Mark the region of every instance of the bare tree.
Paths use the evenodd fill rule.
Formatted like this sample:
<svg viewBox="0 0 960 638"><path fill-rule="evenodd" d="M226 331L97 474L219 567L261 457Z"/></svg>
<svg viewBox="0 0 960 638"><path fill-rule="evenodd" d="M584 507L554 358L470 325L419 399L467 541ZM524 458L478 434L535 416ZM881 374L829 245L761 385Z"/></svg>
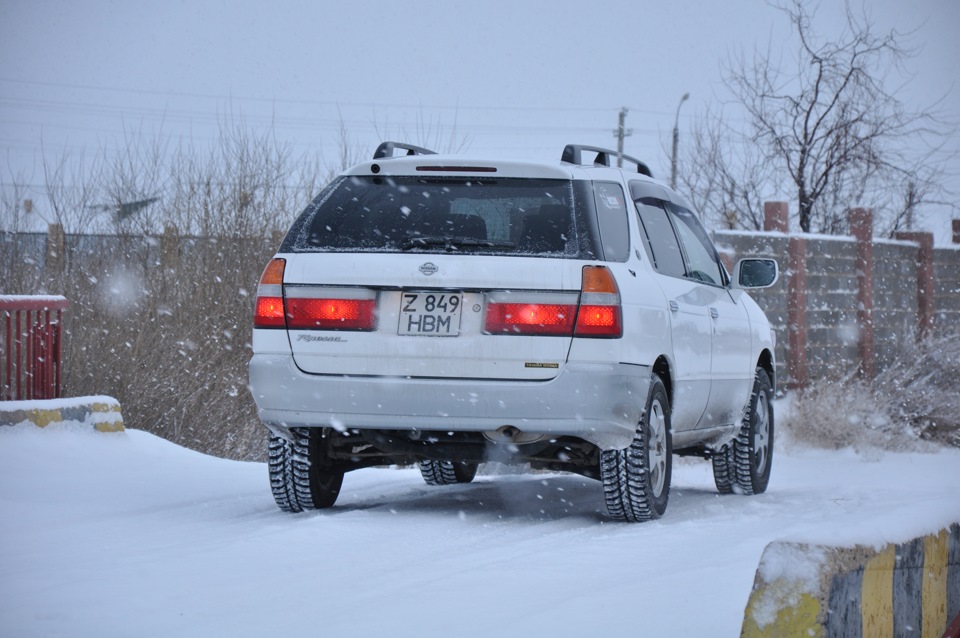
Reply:
<svg viewBox="0 0 960 638"><path fill-rule="evenodd" d="M726 61L725 86L747 117L741 129L726 126L722 118L705 118L699 125L686 163L689 173L682 182L695 201L718 195L724 206L735 206L742 216L741 225L756 226L761 197L774 195L778 183L789 184L794 193L800 228L805 232L846 233L846 210L869 202L890 232L900 227L919 205L935 201L943 193L943 145L953 129L937 116L934 105L921 110L911 110L897 97L903 87L890 85L902 73L902 63L914 54L903 44L904 36L896 31L877 34L867 15L857 15L846 5L844 29L836 39L822 38L812 26L815 11L803 0L789 0L777 6L791 23L797 47L786 61L767 50L755 50L752 56L737 55Z"/></svg>
<svg viewBox="0 0 960 638"><path fill-rule="evenodd" d="M716 227L762 230L764 220L763 203L782 177L771 163L764 162L756 144L734 144L736 134L726 125L723 114L708 112L697 120L687 145L687 164L694 166L693 170L681 170L678 176L680 188L686 192L706 223Z"/></svg>

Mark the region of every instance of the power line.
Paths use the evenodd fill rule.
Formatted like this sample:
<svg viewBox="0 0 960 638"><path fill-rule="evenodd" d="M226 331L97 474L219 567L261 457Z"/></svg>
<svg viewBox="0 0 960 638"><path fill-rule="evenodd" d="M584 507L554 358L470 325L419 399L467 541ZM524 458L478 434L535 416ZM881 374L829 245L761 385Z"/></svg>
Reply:
<svg viewBox="0 0 960 638"><path fill-rule="evenodd" d="M405 108L462 111L574 112L609 113L612 109L605 107L522 106L502 105L504 104L471 106L462 104L440 105L417 103L354 102L335 100L320 100L281 98L268 98L249 96L198 93L181 91L126 88L82 84L47 82L0 77L0 82L30 86L112 92L154 96L179 97L233 101L258 102L272 104L292 104L376 108ZM629 107L632 111L654 115L669 115L669 112L635 107Z"/></svg>

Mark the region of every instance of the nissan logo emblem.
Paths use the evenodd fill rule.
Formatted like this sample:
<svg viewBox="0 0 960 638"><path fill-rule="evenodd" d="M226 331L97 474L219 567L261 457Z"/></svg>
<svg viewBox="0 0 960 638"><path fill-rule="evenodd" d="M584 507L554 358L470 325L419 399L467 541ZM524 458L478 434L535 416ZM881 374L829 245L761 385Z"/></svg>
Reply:
<svg viewBox="0 0 960 638"><path fill-rule="evenodd" d="M429 276L435 274L439 269L436 265L431 262L427 262L419 267L419 271L424 275Z"/></svg>

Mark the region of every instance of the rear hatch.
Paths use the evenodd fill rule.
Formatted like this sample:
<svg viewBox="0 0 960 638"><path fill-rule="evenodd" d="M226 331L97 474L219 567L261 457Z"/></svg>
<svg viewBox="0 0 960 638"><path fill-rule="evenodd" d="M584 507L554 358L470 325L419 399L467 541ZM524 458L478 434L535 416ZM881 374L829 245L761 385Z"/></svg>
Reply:
<svg viewBox="0 0 960 638"><path fill-rule="evenodd" d="M330 299L328 320L344 322L340 315L356 316L356 311L335 309L338 303L352 308L351 301L369 300L373 308L372 329L307 329L309 321L287 330L296 365L305 372L321 374L463 378L548 379L558 374L567 357L572 336L551 336L485 332L485 321L498 303L517 301L522 303L545 302L555 315L573 314L579 297L581 263L499 257L470 257L439 255L301 254L288 256L283 292L289 309L291 299L308 298ZM329 327L314 320L317 327Z"/></svg>
<svg viewBox="0 0 960 638"><path fill-rule="evenodd" d="M313 374L541 380L556 377L565 365L577 319L585 261L596 260L595 232L578 202L584 198L567 170L537 165L450 166L441 158L388 159L386 167L367 162L333 184L303 213L285 240L278 257L284 259L283 292L287 331L295 362L302 371Z"/></svg>

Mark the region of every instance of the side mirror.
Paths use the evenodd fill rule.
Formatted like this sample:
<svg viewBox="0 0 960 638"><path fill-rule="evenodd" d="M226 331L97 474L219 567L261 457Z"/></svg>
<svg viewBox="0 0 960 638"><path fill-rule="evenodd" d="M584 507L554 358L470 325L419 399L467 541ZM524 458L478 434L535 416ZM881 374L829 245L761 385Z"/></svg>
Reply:
<svg viewBox="0 0 960 638"><path fill-rule="evenodd" d="M776 260L763 258L745 258L739 260L735 266L733 276L733 288L752 289L768 288L774 285L779 277L779 268Z"/></svg>

